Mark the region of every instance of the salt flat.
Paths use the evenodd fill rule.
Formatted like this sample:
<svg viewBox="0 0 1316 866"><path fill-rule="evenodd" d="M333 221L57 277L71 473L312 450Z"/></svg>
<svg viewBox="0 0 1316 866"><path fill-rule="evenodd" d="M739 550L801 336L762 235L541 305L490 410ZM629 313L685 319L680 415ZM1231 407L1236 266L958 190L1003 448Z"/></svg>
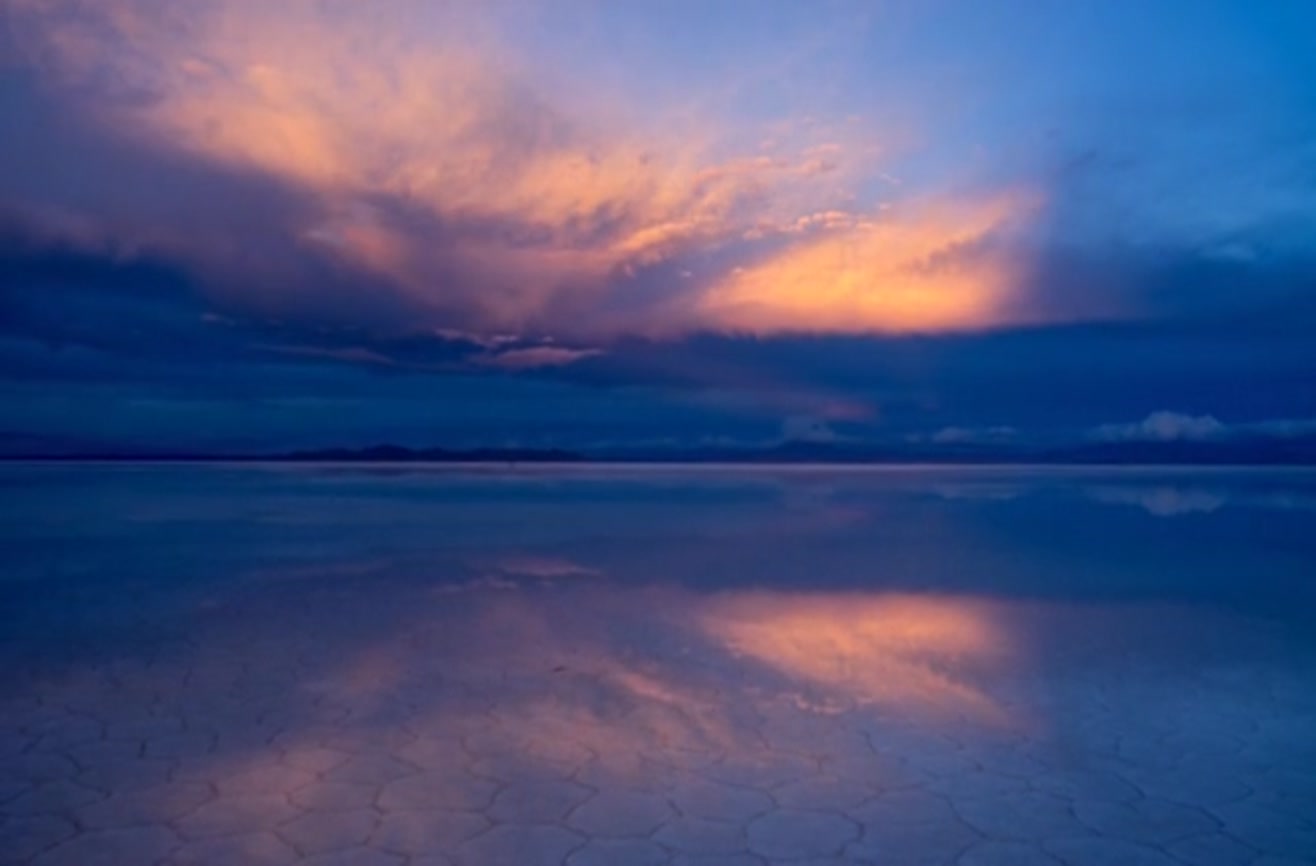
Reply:
<svg viewBox="0 0 1316 866"><path fill-rule="evenodd" d="M818 864L1291 864L1316 862L1316 646L1308 627L1316 560L1316 477L1295 473L1008 470L719 470L29 466L4 469L3 694L0 698L0 862L18 864Z"/></svg>

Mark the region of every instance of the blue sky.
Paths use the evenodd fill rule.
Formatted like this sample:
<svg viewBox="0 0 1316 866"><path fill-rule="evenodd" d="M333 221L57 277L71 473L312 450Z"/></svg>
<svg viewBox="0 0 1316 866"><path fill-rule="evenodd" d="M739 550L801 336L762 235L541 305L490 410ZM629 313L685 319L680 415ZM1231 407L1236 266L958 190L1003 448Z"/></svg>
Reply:
<svg viewBox="0 0 1316 866"><path fill-rule="evenodd" d="M635 2L476 3L218 0L0 0L0 450L17 451L112 447L246 450L395 441L410 444L629 445L760 444L800 436L886 442L953 438L1053 442L1113 435L1200 438L1241 430L1293 436L1316 415L1316 10L1308 3Z"/></svg>

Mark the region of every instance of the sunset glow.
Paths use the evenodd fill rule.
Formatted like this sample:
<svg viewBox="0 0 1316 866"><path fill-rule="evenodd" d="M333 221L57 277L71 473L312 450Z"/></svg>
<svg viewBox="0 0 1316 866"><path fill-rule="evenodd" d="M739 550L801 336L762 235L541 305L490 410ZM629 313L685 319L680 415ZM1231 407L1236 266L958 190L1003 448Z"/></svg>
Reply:
<svg viewBox="0 0 1316 866"><path fill-rule="evenodd" d="M669 3L181 0L0 0L6 76L0 89L0 259L7 276L0 364L12 371L12 451L266 450L401 443L637 452L773 448L800 436L872 452L1077 448L1125 428L1160 437L1142 418L1213 418L1212 439L1250 430L1286 440L1316 417L1308 392L1311 249L1309 62L1306 54L1268 34L1309 30L1301 7L1255 17L1222 1L1188 21L1170 4L1134 13L1006 1L1003 12L953 2L944 10L876 1ZM88 406L96 425L68 423L66 405Z"/></svg>

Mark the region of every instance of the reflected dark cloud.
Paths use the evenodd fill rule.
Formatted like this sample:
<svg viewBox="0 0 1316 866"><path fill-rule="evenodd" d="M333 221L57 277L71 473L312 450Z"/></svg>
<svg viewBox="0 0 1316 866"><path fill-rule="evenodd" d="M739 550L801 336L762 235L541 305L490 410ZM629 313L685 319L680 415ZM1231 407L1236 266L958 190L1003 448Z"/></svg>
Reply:
<svg viewBox="0 0 1316 866"><path fill-rule="evenodd" d="M1161 469L1138 467L1121 469L1102 468L1086 469L1060 468L1036 470L1029 481L1020 481L1018 470L983 470L978 473L960 471L958 475L977 475L970 480L959 479L933 483L929 488L943 499L988 502L1007 502L1045 495L1074 494L1104 505L1137 507L1150 515L1160 517L1214 513L1225 508L1276 511L1309 510L1316 506L1316 476L1306 469Z"/></svg>
<svg viewBox="0 0 1316 866"><path fill-rule="evenodd" d="M1095 487L1089 489L1087 495L1100 502L1117 505L1134 505L1155 516L1166 517L1197 513L1211 513L1226 505L1229 501L1226 496L1206 489L1178 488L1161 486Z"/></svg>
<svg viewBox="0 0 1316 866"><path fill-rule="evenodd" d="M1167 517L1198 513L1211 513L1227 506L1261 510L1299 510L1308 511L1316 508L1316 495L1309 491L1288 492L1275 490L1243 491L1232 490L1227 487L1193 486L1143 486L1095 486L1087 489L1087 495L1096 501L1116 505L1136 505L1154 516Z"/></svg>

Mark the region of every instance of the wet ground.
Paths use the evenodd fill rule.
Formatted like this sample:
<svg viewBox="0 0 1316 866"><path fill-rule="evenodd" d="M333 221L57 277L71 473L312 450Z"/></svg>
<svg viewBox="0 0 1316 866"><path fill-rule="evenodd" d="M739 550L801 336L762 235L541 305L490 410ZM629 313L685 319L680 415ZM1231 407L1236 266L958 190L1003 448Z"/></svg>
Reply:
<svg viewBox="0 0 1316 866"><path fill-rule="evenodd" d="M701 864L1292 864L1316 861L1316 473L1266 471L589 469L16 466L1 470L0 863L27 864Z"/></svg>

